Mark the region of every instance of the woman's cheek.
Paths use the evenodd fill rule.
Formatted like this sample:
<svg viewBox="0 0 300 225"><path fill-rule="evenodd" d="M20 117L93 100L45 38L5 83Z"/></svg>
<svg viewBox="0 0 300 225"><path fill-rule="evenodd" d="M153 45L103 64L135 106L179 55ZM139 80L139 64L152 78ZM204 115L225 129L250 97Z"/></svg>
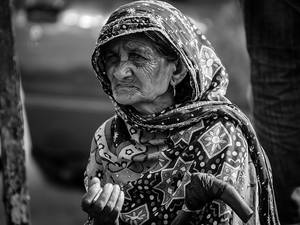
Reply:
<svg viewBox="0 0 300 225"><path fill-rule="evenodd" d="M155 60L151 60L153 61L149 61L145 63L144 64L144 65L139 68L138 68L145 76L146 77L149 79L153 79L155 77L155 73L157 70L158 66L158 62Z"/></svg>

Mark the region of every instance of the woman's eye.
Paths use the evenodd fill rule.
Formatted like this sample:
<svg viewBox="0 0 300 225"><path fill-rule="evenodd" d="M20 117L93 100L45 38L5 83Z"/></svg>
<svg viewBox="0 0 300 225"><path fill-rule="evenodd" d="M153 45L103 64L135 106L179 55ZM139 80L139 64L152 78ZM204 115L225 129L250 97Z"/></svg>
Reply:
<svg viewBox="0 0 300 225"><path fill-rule="evenodd" d="M141 55L137 53L130 53L129 57L130 55L130 58L138 60L146 60L146 58Z"/></svg>
<svg viewBox="0 0 300 225"><path fill-rule="evenodd" d="M110 54L105 56L105 60L107 63L116 62L118 60L118 56L114 54Z"/></svg>

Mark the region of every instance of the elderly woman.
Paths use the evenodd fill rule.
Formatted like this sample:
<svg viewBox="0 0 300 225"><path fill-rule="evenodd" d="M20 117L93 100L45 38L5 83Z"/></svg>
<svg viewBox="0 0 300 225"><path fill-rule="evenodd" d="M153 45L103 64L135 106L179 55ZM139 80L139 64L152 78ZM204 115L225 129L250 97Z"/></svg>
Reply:
<svg viewBox="0 0 300 225"><path fill-rule="evenodd" d="M87 192L82 198L82 207L89 215L88 224L143 224L148 225L171 224L245 224L266 225L279 224L273 192L271 173L267 158L255 135L254 131L245 115L224 96L228 82L226 71L210 44L189 19L174 7L164 2L156 1L137 1L123 6L113 12L102 29L92 59L92 63L104 90L113 102L116 115L108 120L97 129L92 142L90 156L85 175L85 184Z"/></svg>

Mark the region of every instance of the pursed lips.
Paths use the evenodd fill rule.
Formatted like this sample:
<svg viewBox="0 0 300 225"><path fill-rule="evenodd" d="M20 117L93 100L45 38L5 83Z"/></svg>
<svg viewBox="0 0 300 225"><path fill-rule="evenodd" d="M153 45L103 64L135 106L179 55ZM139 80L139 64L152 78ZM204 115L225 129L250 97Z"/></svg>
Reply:
<svg viewBox="0 0 300 225"><path fill-rule="evenodd" d="M115 85L114 88L115 89L122 89L123 88L128 89L128 88L132 89L132 88L136 89L138 88L131 83L119 83Z"/></svg>

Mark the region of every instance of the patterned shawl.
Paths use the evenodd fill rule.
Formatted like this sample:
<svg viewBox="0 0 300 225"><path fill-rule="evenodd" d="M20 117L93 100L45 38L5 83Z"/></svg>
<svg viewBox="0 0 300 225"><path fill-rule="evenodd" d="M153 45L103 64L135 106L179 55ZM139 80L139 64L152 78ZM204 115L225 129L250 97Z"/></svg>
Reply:
<svg viewBox="0 0 300 225"><path fill-rule="evenodd" d="M253 210L254 214L248 223L266 225L279 224L273 192L271 172L266 155L258 142L254 131L246 116L225 97L228 80L225 69L208 40L186 16L169 4L161 1L137 1L122 6L113 12L106 23L102 28L92 58L92 64L105 92L109 95L115 107L116 115L108 120L97 129L92 144L89 161L85 175L85 182L86 188L89 179L97 175L102 181L102 185L108 182L117 183L122 187L125 193L125 200L120 217L120 224L171 224L179 211L190 214L190 224L243 224L234 212L220 200L215 200L207 204L203 209L196 211L190 211L184 206L185 187L190 181L191 174L198 172L209 173L233 185ZM132 108L120 105L113 99L110 84L104 70L101 48L104 44L119 36L148 31L157 32L178 53L188 69L187 81L180 87L184 90L191 90L185 101L170 107L161 112L146 117L139 114Z"/></svg>

